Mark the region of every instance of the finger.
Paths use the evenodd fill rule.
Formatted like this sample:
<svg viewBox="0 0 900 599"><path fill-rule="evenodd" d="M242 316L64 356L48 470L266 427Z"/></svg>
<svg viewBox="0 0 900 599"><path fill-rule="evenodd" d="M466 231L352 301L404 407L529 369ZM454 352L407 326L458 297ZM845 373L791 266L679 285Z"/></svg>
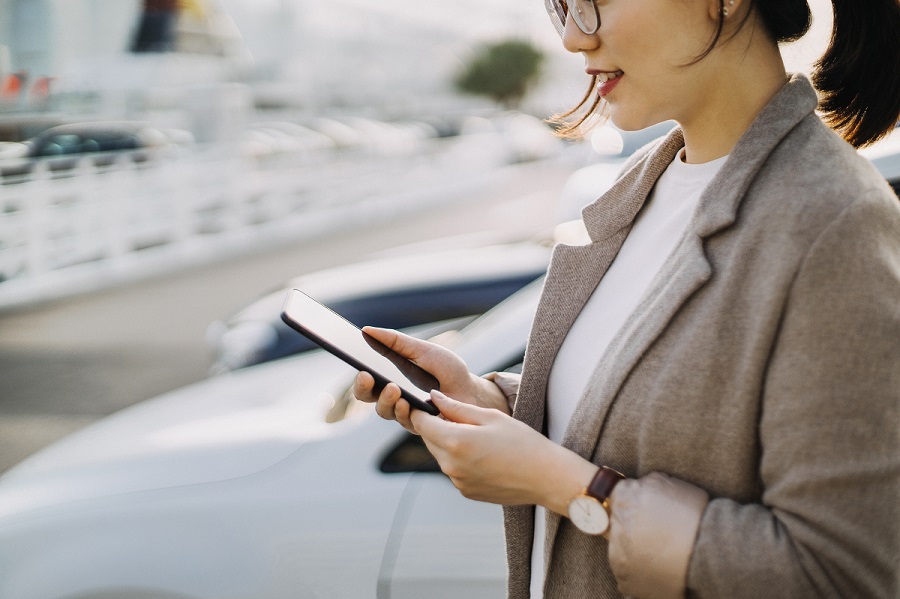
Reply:
<svg viewBox="0 0 900 599"><path fill-rule="evenodd" d="M428 442L441 436L444 432L444 428L453 424L420 410L412 410L409 416L411 424L418 433Z"/></svg>
<svg viewBox="0 0 900 599"><path fill-rule="evenodd" d="M401 396L399 387L395 383L390 383L384 387L378 398L376 405L376 413L381 417L388 420L395 420L395 406Z"/></svg>
<svg viewBox="0 0 900 599"><path fill-rule="evenodd" d="M361 330L397 353L409 359L429 372L444 361L447 354L453 354L448 350L438 345L413 337L392 329L387 329L366 326Z"/></svg>
<svg viewBox="0 0 900 599"><path fill-rule="evenodd" d="M354 397L358 400L368 403L372 403L376 402L378 398L373 394L375 381L370 373L362 371L357 374L355 379L352 392Z"/></svg>
<svg viewBox="0 0 900 599"><path fill-rule="evenodd" d="M411 420L411 412L416 411L411 409L409 402L402 398L397 401L394 407L394 414L396 421L413 434L419 434Z"/></svg>
<svg viewBox="0 0 900 599"><path fill-rule="evenodd" d="M454 427L460 424L479 424L484 418L464 417L463 413L456 409L456 405L475 408L476 412L483 409L453 400L435 389L431 394L432 400L442 413L436 417L421 410L413 410L411 416L411 422L422 437L436 441L451 433Z"/></svg>
<svg viewBox="0 0 900 599"><path fill-rule="evenodd" d="M484 424L496 410L490 410L473 405L457 401L445 395L437 390L431 390L431 396L432 400L445 419L456 423L478 425Z"/></svg>

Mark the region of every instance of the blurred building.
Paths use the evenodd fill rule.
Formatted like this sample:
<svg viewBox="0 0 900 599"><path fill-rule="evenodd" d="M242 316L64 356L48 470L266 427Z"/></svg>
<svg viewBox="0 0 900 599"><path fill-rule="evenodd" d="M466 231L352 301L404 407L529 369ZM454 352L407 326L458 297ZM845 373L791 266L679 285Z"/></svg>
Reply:
<svg viewBox="0 0 900 599"><path fill-rule="evenodd" d="M472 98L458 96L451 82L479 44L512 37L530 40L548 54L546 85L532 96L535 112L546 113L549 96L556 95L556 109L584 91L580 88L571 93L573 81L582 81L581 61L564 51L541 5L519 0L459 0L413 4L400 0L331 0L325 3L302 0L222 0L222 4L235 19L253 56L258 96L267 104L291 103L314 110L367 109L391 115L413 112L456 110L488 105Z"/></svg>
<svg viewBox="0 0 900 599"><path fill-rule="evenodd" d="M460 96L453 90L452 79L479 43L510 37L526 38L547 50L549 78L536 95L535 113L546 113L564 106L583 92L572 85L581 80L580 61L564 53L540 6L513 0L457 0L414 6L400 0L331 0L327 4L305 0L0 0L0 114L20 111L53 111L72 117L89 114L97 118L147 118L166 126L189 128L201 142L231 136L252 106L277 107L313 112L362 111L384 117L415 113L456 111L489 106L486 101Z"/></svg>
<svg viewBox="0 0 900 599"><path fill-rule="evenodd" d="M165 126L191 128L202 141L230 135L222 127L234 129L241 122L240 113L249 106L249 95L236 82L250 57L235 24L213 0L0 0L0 109L7 121L36 113L55 112L65 119L94 118L159 118Z"/></svg>
<svg viewBox="0 0 900 599"><path fill-rule="evenodd" d="M26 72L32 80L42 77L59 77L92 61L126 56L129 52L180 52L203 55L239 57L246 52L236 26L215 2L203 0L0 0L0 74L6 75L12 72Z"/></svg>

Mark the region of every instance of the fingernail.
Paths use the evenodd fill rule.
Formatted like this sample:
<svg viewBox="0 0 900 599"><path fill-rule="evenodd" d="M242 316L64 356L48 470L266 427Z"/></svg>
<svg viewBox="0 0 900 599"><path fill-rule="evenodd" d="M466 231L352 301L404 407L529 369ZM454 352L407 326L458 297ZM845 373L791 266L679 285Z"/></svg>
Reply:
<svg viewBox="0 0 900 599"><path fill-rule="evenodd" d="M431 392L432 399L433 398L446 399L450 398L438 390L434 388Z"/></svg>

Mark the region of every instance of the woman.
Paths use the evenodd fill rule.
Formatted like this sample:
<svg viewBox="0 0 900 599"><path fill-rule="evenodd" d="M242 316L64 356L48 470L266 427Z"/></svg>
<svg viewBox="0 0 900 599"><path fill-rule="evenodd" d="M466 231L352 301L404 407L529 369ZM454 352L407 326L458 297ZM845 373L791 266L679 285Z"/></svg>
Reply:
<svg viewBox="0 0 900 599"><path fill-rule="evenodd" d="M367 330L437 376L442 390L433 397L444 418L412 411L392 384L375 396L371 375L359 373L355 395L423 437L444 471L466 497L505 505L510 597L722 597L898 597L900 552L900 206L882 177L814 113L818 103L826 121L857 147L884 135L900 118L900 8L896 0L836 0L833 40L814 77L822 100L804 76L787 76L776 44L803 36L811 19L805 0L579 0L546 0L567 49L582 54L599 98L582 101L589 113L569 113L573 130L603 110L626 131L673 119L680 127L634 156L613 188L583 212L591 244L556 247L528 345L523 374L475 377L451 351L386 330Z"/></svg>

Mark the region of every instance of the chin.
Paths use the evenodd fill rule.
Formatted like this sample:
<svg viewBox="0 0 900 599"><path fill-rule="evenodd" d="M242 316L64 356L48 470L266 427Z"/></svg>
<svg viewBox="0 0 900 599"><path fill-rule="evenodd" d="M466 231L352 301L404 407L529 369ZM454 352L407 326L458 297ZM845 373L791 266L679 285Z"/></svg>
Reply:
<svg viewBox="0 0 900 599"><path fill-rule="evenodd" d="M638 131L666 121L672 117L656 116L638 112L613 103L609 103L609 111L610 121L619 129L623 131Z"/></svg>

